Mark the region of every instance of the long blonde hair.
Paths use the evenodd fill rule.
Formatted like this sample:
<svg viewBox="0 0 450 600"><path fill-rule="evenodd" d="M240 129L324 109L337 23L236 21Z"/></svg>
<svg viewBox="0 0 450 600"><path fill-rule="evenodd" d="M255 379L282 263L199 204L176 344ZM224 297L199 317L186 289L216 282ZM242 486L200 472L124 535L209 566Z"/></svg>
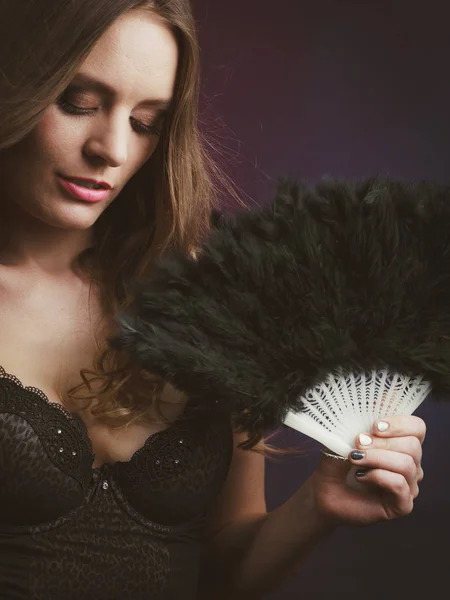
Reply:
<svg viewBox="0 0 450 600"><path fill-rule="evenodd" d="M18 2L1 2L0 11L0 154L20 141L33 129L48 106L56 101L64 91L99 38L116 19L128 11L136 9L148 10L157 15L174 32L179 48L179 62L173 102L161 134L158 146L149 162L129 181L121 193L94 225L94 245L79 256L79 266L99 284L107 318L130 303L132 281L150 275L153 261L166 249L175 247L190 251L198 246L208 228L210 212L216 198L215 178L225 181L217 167L209 158L197 125L199 90L199 50L193 17L189 0L22 0ZM105 345L93 369L81 372L85 383L69 392L69 396L77 400L86 399L96 416L112 424L120 425L145 415L153 401L160 395L163 383L156 378L146 376Z"/></svg>

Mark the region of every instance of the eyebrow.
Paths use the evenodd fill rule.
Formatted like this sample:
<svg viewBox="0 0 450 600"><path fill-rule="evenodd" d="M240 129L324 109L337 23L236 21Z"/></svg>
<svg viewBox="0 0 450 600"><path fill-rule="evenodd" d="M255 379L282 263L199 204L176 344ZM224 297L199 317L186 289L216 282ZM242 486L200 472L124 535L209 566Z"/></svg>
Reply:
<svg viewBox="0 0 450 600"><path fill-rule="evenodd" d="M104 82L83 73L77 73L72 81L72 85L80 84L93 91L95 91L113 98L117 95L115 90L110 86ZM171 100L159 99L148 99L139 103L139 107L147 107L157 109L162 114L167 112L172 102Z"/></svg>

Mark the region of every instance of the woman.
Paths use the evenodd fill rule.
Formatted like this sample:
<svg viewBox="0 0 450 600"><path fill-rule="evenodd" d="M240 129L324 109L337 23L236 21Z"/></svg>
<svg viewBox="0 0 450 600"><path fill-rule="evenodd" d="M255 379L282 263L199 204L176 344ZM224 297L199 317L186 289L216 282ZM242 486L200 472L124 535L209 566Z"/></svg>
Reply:
<svg viewBox="0 0 450 600"><path fill-rule="evenodd" d="M150 271L153 259L167 246L193 251L201 239L214 197L210 174L214 169L204 153L196 124L198 87L198 50L189 0L25 0L20 3L1 2L0 211L0 598L102 599L260 597L282 582L327 534L340 524L366 524L410 513L423 475L420 464L425 425L418 417L392 418L359 437L349 463L360 465L370 493L358 496L345 483L348 464L324 456L317 471L287 503L268 515L264 500L264 458L259 454L236 449L241 440L217 411L198 412L160 381L146 381L118 356L112 356L112 371L122 373L119 384L99 385L85 374L98 363L115 311L128 303L131 281Z"/></svg>

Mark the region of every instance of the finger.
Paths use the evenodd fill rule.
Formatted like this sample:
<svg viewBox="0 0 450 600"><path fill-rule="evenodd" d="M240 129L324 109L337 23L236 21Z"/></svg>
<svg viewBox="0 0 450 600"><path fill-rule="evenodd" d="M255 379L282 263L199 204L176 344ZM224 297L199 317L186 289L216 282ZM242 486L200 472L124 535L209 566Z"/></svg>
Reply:
<svg viewBox="0 0 450 600"><path fill-rule="evenodd" d="M419 439L414 436L407 436L391 438L380 438L380 437L363 433L356 437L355 442L355 448L360 450L375 449L382 449L409 455L412 456L417 467L420 466L422 458L422 445Z"/></svg>
<svg viewBox="0 0 450 600"><path fill-rule="evenodd" d="M421 443L424 441L426 433L426 426L424 421L418 417L414 416L391 416L375 421L371 433L382 438L396 437L413 436L418 438Z"/></svg>
<svg viewBox="0 0 450 600"><path fill-rule="evenodd" d="M386 518L389 519L410 514L413 508L413 502L418 493L418 489L415 491L416 495L412 494L407 481L401 474L381 469L373 469L357 478L362 480L366 483L376 487L383 492L383 506Z"/></svg>
<svg viewBox="0 0 450 600"><path fill-rule="evenodd" d="M424 472L422 467L419 467L418 471L418 475L417 479L418 483L422 482L424 478Z"/></svg>
<svg viewBox="0 0 450 600"><path fill-rule="evenodd" d="M416 492L418 473L418 468L412 456L407 454L377 449L369 449L362 451L354 451L349 454L349 459L352 464L359 468L380 469L396 473L403 476L411 489L411 493Z"/></svg>

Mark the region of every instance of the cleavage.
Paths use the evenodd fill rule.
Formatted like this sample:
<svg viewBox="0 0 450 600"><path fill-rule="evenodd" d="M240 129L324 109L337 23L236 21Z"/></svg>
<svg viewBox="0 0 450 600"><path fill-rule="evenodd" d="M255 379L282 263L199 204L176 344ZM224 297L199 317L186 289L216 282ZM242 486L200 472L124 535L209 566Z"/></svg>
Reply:
<svg viewBox="0 0 450 600"><path fill-rule="evenodd" d="M118 462L125 463L131 462L135 454L142 449L148 440L152 437L160 434L176 425L179 417L183 415L187 406L186 402L181 400L182 396L171 388L166 388L166 398L170 396L171 400L167 405L173 410L167 414L169 423L137 423L118 429L112 429L103 424L97 422L90 416L70 413L60 402L51 402L44 392L36 387L26 386L13 374L8 374L0 365L0 378L11 382L16 389L25 391L27 396L32 395L34 401L48 406L49 410L54 411L55 417L64 419L64 426L61 430L61 436L70 424L75 429L74 434L82 438L78 441L87 445L92 459L94 470L106 464L111 465Z"/></svg>

